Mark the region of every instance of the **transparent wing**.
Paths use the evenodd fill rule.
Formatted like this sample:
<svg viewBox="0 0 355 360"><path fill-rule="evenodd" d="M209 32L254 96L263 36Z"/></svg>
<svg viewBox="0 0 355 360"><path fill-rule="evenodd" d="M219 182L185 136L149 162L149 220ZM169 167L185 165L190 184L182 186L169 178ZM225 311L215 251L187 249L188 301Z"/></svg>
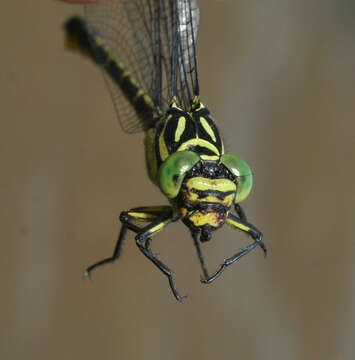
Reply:
<svg viewBox="0 0 355 360"><path fill-rule="evenodd" d="M113 55L119 60L138 82L142 88L152 99L154 103L164 112L167 108L173 96L176 96L182 106L188 109L194 95L198 95L198 87L196 61L195 44L199 23L199 9L196 0L107 0L100 3L85 6L86 17L88 22L101 34ZM114 82L105 74L105 78L111 94L120 123L124 131L132 133L144 130L144 124L139 118L128 100Z"/></svg>
<svg viewBox="0 0 355 360"><path fill-rule="evenodd" d="M191 104L194 95L199 95L199 90L197 73L196 42L198 32L200 16L199 8L196 0L181 0L176 2L178 7L177 14L178 27L177 28L177 38L176 42L178 47L178 63L176 68L179 73L177 96L181 103L185 108L189 108Z"/></svg>

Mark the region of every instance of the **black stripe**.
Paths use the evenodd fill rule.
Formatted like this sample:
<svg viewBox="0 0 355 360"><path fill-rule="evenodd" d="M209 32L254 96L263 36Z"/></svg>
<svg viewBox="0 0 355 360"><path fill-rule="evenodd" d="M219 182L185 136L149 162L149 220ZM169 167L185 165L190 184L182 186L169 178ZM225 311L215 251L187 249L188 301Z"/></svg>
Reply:
<svg viewBox="0 0 355 360"><path fill-rule="evenodd" d="M228 207L218 203L202 202L195 203L187 200L184 200L184 206L185 206L187 210L197 210L211 212L218 212L216 213L222 212L220 213L229 211L231 207Z"/></svg>
<svg viewBox="0 0 355 360"><path fill-rule="evenodd" d="M155 151L157 163L157 168L159 169L162 162L161 154L159 148L159 138L164 126L167 116L165 116L162 120L158 122L156 129L154 144L155 146Z"/></svg>
<svg viewBox="0 0 355 360"><path fill-rule="evenodd" d="M188 188L189 191L194 193L197 194L200 199L202 199L209 196L213 196L221 200L222 200L226 199L224 198L235 193L235 191L228 191L224 192L216 190L200 190L193 188Z"/></svg>
<svg viewBox="0 0 355 360"><path fill-rule="evenodd" d="M198 145L196 146L191 145L187 150L190 150L195 152L201 155L205 155L214 156L217 154L215 152L206 147Z"/></svg>

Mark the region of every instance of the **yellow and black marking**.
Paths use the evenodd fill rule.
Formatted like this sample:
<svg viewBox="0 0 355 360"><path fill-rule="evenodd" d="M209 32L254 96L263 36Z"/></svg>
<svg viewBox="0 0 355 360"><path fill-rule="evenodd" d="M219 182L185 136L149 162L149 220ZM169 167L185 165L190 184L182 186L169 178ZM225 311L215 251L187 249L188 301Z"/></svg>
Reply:
<svg viewBox="0 0 355 360"><path fill-rule="evenodd" d="M177 151L189 150L198 153L199 155L216 156L223 154L223 144L217 128L211 119L209 110L202 105L198 108L187 113L174 102L168 110L165 118L157 125L155 137L156 150L156 156L159 168L162 161L169 155Z"/></svg>
<svg viewBox="0 0 355 360"><path fill-rule="evenodd" d="M178 106L174 98L170 107L164 116L152 128L147 131L145 139L146 157L148 164L148 169L150 177L154 183L159 168L163 162L170 155L178 151L192 151L198 154L202 160L206 160L217 161L224 152L224 146L219 132L212 119L209 110L200 103L191 107L191 111L185 111Z"/></svg>

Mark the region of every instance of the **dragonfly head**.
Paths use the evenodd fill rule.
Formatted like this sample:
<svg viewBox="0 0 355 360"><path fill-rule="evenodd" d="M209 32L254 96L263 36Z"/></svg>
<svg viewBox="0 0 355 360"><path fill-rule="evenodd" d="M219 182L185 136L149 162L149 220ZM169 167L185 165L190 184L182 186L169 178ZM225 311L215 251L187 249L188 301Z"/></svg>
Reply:
<svg viewBox="0 0 355 360"><path fill-rule="evenodd" d="M252 178L249 166L240 158L234 155L225 154L215 161L203 161L196 152L190 151L179 151L169 156L160 167L158 177L158 184L163 193L169 198L176 208L182 220L191 230L201 232L200 241L208 241L211 237L211 232L219 228L224 224L233 204L238 203L245 199L250 192L252 184Z"/></svg>
<svg viewBox="0 0 355 360"><path fill-rule="evenodd" d="M237 187L232 177L224 167L216 162L201 162L193 169L188 173L182 185L177 202L177 207L180 215L183 221L190 229L201 232L200 241L204 242L210 240L211 236L211 232L223 226L234 202L237 191Z"/></svg>

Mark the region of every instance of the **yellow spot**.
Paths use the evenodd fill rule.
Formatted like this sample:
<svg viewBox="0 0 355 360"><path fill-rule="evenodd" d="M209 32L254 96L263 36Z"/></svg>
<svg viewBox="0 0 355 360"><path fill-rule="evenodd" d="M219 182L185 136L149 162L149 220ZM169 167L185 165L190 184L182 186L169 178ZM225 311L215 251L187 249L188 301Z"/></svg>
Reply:
<svg viewBox="0 0 355 360"><path fill-rule="evenodd" d="M177 104L177 102L176 97L173 97L171 101L170 107L173 108L180 110L182 110Z"/></svg>
<svg viewBox="0 0 355 360"><path fill-rule="evenodd" d="M144 94L143 98L145 103L151 107L155 106L154 105L152 99L146 94Z"/></svg>
<svg viewBox="0 0 355 360"><path fill-rule="evenodd" d="M213 130L210 126L207 121L204 117L200 117L200 122L202 126L214 142L216 142L216 138Z"/></svg>
<svg viewBox="0 0 355 360"><path fill-rule="evenodd" d="M220 157L216 155L200 155L200 157L202 160L209 161L218 161Z"/></svg>
<svg viewBox="0 0 355 360"><path fill-rule="evenodd" d="M199 96L195 95L192 101L191 108L190 112L191 110L191 112L196 111L200 110L198 109L196 109L198 105L199 106L200 105L199 100Z"/></svg>
<svg viewBox="0 0 355 360"><path fill-rule="evenodd" d="M196 227L200 227L208 224L209 225L214 227L218 227L221 223L221 220L215 212L201 213L203 212L196 211L198 212L194 212L191 216L189 214L189 219Z"/></svg>
<svg viewBox="0 0 355 360"><path fill-rule="evenodd" d="M104 44L104 42L101 37L96 36L94 37L96 45L99 46L103 46Z"/></svg>
<svg viewBox="0 0 355 360"><path fill-rule="evenodd" d="M185 129L186 122L186 118L182 116L178 119L178 121L177 128L175 132L175 142L179 142L180 139Z"/></svg>
<svg viewBox="0 0 355 360"><path fill-rule="evenodd" d="M135 96L134 100L137 100L140 96L144 96L145 95L144 91L140 88L139 88Z"/></svg>
<svg viewBox="0 0 355 360"><path fill-rule="evenodd" d="M122 71L123 71L121 77L123 78L127 76L130 76L130 73L128 71L124 71L122 63L117 60L113 55L109 53L108 60L108 61L112 61L117 67L119 69Z"/></svg>
<svg viewBox="0 0 355 360"><path fill-rule="evenodd" d="M132 77L130 73L129 74L129 80L130 84L131 84L136 87L138 88L140 87L137 81Z"/></svg>

